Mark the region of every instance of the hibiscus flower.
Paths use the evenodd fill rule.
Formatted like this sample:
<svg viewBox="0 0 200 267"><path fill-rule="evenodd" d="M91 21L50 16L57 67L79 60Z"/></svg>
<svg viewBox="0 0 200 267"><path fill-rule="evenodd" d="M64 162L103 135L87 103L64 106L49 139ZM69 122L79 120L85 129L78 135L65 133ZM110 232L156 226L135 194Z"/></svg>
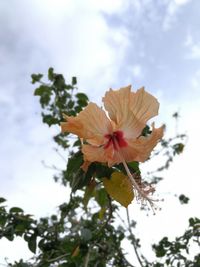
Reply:
<svg viewBox="0 0 200 267"><path fill-rule="evenodd" d="M77 135L84 140L82 147L85 162L99 162L106 163L110 166L121 163L123 163L128 175L136 189L139 190L138 186L128 168L126 162L130 162L134 161L143 162L149 158L151 152L163 135L164 126L156 129L153 122L152 127L152 131L150 135L146 136L142 136L142 132L146 125L147 121L158 114L159 104L156 98L147 92L142 88L133 93L131 90L131 86L129 86L114 90L110 89L103 98L104 107L106 111L99 107L94 103L89 103L88 106L75 117L65 115L66 122L62 122L61 125L62 132L69 132Z"/></svg>

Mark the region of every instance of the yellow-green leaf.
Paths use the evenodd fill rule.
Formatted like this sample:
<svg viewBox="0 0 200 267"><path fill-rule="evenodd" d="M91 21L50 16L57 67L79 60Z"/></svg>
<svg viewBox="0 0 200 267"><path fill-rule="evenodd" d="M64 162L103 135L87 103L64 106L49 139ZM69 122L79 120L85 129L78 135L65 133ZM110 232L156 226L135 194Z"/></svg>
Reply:
<svg viewBox="0 0 200 267"><path fill-rule="evenodd" d="M123 174L124 173L116 172L112 173L112 174L110 179L104 178L103 179L103 183L106 190L111 197L125 207L127 207L132 201L134 197L133 188L132 184L128 177Z"/></svg>
<svg viewBox="0 0 200 267"><path fill-rule="evenodd" d="M102 220L103 220L106 210L106 208L104 207L102 207L99 212L98 215L99 215L99 219Z"/></svg>

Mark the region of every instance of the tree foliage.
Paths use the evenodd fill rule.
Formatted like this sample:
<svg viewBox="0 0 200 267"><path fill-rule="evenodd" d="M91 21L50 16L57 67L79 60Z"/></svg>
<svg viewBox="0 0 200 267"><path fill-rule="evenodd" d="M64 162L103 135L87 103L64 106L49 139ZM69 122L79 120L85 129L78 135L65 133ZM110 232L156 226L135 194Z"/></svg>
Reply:
<svg viewBox="0 0 200 267"><path fill-rule="evenodd" d="M148 267L175 266L200 267L200 254L194 255L193 259L189 258L191 243L200 244L200 220L196 218L189 218L189 227L183 235L171 241L166 236L157 244L153 244L152 248L155 253L155 261L149 261L141 251L140 240L135 233L136 222L130 220L128 210L126 219L120 218L120 203L126 207L134 196L127 193L130 186L128 182L121 185L119 178L126 177L126 172L121 164L110 167L104 164L94 162L84 171L81 167L83 163L83 156L80 149L81 141L67 133L60 133L52 138L61 150L63 149L68 157L66 168L53 176L55 181L70 187L71 192L69 201L60 205L56 214L37 220L31 215L25 214L21 208L15 207L8 209L5 205L6 200L0 197L0 238L6 238L12 242L16 236L22 237L27 243L29 250L34 253L34 257L26 262L22 260L12 263L8 263L8 266L19 267L37 266L46 267L54 266L69 267L105 267L109 266L120 267L127 266L134 267L133 263L129 262L126 257L126 252L122 246L122 240L129 239L138 262L137 266ZM57 74L51 67L48 72L48 81L44 83L42 74L32 74L32 83L38 85L33 94L38 97L42 108L42 121L50 127L63 121L63 114L76 115L89 103L87 95L78 91L76 77L72 78L71 83L67 84L62 74ZM164 163L154 172L149 173L148 182L156 184L162 179L158 173L169 167L175 156L181 154L184 148L185 134L179 134L172 138L161 140L159 149L154 153L154 157L165 157ZM139 162L130 162L129 169L138 176L138 185L141 181ZM190 200L182 194L179 198L181 204L185 204ZM142 134L143 136L150 134L150 128L146 126ZM115 189L121 187L120 192ZM178 115L173 117L177 119Z"/></svg>

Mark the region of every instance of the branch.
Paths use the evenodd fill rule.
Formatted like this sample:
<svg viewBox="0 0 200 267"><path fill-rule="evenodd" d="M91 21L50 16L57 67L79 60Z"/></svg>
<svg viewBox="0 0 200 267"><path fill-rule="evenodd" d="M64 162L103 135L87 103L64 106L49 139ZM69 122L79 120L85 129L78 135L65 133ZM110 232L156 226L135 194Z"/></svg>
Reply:
<svg viewBox="0 0 200 267"><path fill-rule="evenodd" d="M140 264L141 267L144 267L143 263L141 259L137 250L137 247L135 241L135 237L132 231L131 226L129 212L127 207L126 212L127 214L128 228L130 235L132 238L132 242L134 249L137 259Z"/></svg>
<svg viewBox="0 0 200 267"><path fill-rule="evenodd" d="M55 258L47 260L46 261L50 263L53 262L60 260L65 257L71 255L70 253L66 253L64 254L59 256Z"/></svg>
<svg viewBox="0 0 200 267"><path fill-rule="evenodd" d="M86 255L84 263L84 267L88 267L90 254L90 246Z"/></svg>

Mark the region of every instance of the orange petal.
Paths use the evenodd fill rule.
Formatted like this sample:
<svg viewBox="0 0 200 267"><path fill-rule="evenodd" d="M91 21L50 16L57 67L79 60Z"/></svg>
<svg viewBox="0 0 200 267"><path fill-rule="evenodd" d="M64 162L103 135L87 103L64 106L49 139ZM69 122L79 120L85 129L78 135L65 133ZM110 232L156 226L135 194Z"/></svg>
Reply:
<svg viewBox="0 0 200 267"><path fill-rule="evenodd" d="M149 158L150 154L155 146L157 145L158 141L162 138L164 129L164 126L163 126L159 128L154 128L154 124L152 124L153 129L151 135L150 135L147 137L142 136L136 139L128 140L126 140L128 144L128 146L124 148L120 148L122 149L120 151L122 155L126 162L136 161L143 162Z"/></svg>
<svg viewBox="0 0 200 267"><path fill-rule="evenodd" d="M69 116L65 116L67 122L62 122L61 125L62 132L69 132L77 135L81 138L85 139L88 142L95 145L100 145L104 143L104 136L112 132L112 128L110 120L107 117L104 111L100 108L94 103L89 103L88 106L75 117Z"/></svg>
<svg viewBox="0 0 200 267"><path fill-rule="evenodd" d="M139 136L145 126L143 123L138 120L131 110L131 98L135 93L131 92L131 86L127 86L114 91L111 88L110 91L106 93L104 98L103 99L104 104L105 108L108 112L109 116L114 123L115 125L115 130L119 130L123 131L125 137L128 138L135 138Z"/></svg>
<svg viewBox="0 0 200 267"><path fill-rule="evenodd" d="M135 138L140 135L148 120L158 114L159 103L155 98L144 90L144 88L139 89L136 93L131 92L131 86L128 86L115 91L114 92L111 88L110 91L106 93L103 99L104 104L105 108L108 112L110 118L115 124L115 130L119 130L123 131L125 138Z"/></svg>
<svg viewBox="0 0 200 267"><path fill-rule="evenodd" d="M159 104L159 103L155 97L145 91L143 86L143 88L139 89L136 93L132 93L131 91L130 103L130 107L133 114L138 121L140 121L144 128L148 120L158 114Z"/></svg>
<svg viewBox="0 0 200 267"><path fill-rule="evenodd" d="M103 146L99 147L90 145L83 145L82 147L82 151L84 155L84 160L86 161L95 162L108 163L108 165L109 167L113 165L121 162L121 159L118 153L113 147L112 145L105 149Z"/></svg>
<svg viewBox="0 0 200 267"><path fill-rule="evenodd" d="M121 88L118 90L113 91L111 88L107 93L106 91L106 93L102 100L104 103L105 108L108 112L110 119L116 123L118 125L124 121L124 119L127 119L128 114L130 110L129 107L130 97L130 93L131 87L129 84L129 86Z"/></svg>

